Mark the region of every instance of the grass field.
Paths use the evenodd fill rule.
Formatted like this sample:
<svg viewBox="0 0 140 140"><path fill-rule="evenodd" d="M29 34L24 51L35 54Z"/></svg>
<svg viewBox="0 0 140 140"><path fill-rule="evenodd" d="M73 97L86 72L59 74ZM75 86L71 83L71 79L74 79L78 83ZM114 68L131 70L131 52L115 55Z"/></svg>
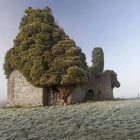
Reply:
<svg viewBox="0 0 140 140"><path fill-rule="evenodd" d="M90 102L74 105L58 107L48 107L26 108L18 108L0 109L0 140L140 140L140 100L126 100L124 101L112 101L94 102Z"/></svg>

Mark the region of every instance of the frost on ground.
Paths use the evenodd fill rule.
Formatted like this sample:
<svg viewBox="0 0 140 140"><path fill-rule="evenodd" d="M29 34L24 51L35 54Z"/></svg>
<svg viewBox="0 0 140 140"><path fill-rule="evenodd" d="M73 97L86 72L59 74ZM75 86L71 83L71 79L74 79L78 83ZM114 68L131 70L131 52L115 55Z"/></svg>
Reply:
<svg viewBox="0 0 140 140"><path fill-rule="evenodd" d="M0 109L0 140L140 140L140 100L135 100L129 101L113 101L95 102L91 102L74 105L59 107L48 107L26 108L18 108L4 109Z"/></svg>

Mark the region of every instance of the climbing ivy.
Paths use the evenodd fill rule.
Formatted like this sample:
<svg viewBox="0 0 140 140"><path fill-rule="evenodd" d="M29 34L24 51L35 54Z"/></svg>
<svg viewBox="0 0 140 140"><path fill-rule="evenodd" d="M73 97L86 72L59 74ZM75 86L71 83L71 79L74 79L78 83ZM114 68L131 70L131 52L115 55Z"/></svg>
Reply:
<svg viewBox="0 0 140 140"><path fill-rule="evenodd" d="M92 54L92 59L93 65L92 66L92 70L95 75L101 75L103 73L104 67L104 54L102 48L98 47L97 47L93 49Z"/></svg>

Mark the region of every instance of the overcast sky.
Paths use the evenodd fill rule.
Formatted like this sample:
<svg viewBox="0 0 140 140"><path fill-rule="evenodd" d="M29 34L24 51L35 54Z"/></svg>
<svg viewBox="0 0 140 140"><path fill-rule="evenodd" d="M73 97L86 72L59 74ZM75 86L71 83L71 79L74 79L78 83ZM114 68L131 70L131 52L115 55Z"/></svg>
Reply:
<svg viewBox="0 0 140 140"><path fill-rule="evenodd" d="M18 32L18 27L21 19L24 14L24 10L31 5L34 8L42 8L48 6L52 9L56 22L60 25L71 38L74 39L77 45L81 47L86 56L88 65L91 65L91 53L94 47L102 47L104 51L105 61L105 69L114 70L118 75L118 79L122 85L119 89L115 89L114 92L115 97L133 97L138 95L138 92L140 95L140 62L139 64L140 58L140 0L0 0L0 58L0 99L6 99L7 93L7 81L5 78L3 70L3 64L5 53L7 50L13 46L13 40Z"/></svg>

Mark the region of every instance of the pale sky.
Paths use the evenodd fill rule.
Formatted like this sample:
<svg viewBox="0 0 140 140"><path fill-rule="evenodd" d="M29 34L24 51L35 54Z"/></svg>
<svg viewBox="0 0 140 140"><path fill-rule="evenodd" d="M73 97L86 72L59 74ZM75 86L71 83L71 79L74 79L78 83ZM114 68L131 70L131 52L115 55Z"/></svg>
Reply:
<svg viewBox="0 0 140 140"><path fill-rule="evenodd" d="M140 0L0 0L0 19L1 17L0 26L0 84L0 99L6 99L7 93L7 81L5 78L3 70L3 64L5 53L8 50L13 46L13 40L18 32L18 27L21 19L24 14L24 10L31 5L34 8L42 8L48 6L52 9L55 19L60 26L64 28L65 32L75 41L77 45L81 47L86 56L88 65L91 65L91 53L94 47L102 47L104 51L105 61L105 69L114 70L118 75L118 79L121 83L121 87L117 89L114 89L114 93L115 97L134 97L140 94L140 62L139 64L140 58Z"/></svg>

